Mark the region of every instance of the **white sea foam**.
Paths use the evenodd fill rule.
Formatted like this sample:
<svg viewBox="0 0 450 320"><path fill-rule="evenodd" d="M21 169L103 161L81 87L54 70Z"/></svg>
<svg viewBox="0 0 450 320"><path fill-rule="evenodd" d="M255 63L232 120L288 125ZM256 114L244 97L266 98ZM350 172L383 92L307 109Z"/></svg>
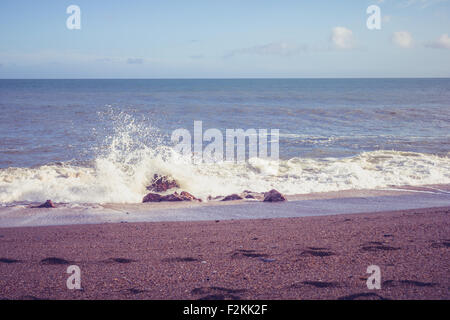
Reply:
<svg viewBox="0 0 450 320"><path fill-rule="evenodd" d="M32 168L9 168L0 170L0 202L7 203L18 201L41 201L48 199L59 202L84 203L138 203L146 193L146 188L155 173L171 176L179 182L181 189L188 191L199 197L203 197L229 194L247 189L259 192L275 188L286 194L297 194L351 189L374 188L399 185L450 184L450 158L417 153L390 151L365 152L357 156L341 159L332 158L322 159L309 159L295 158L285 161L280 161L278 169L274 163L263 159L252 159L248 162L236 164L228 163L195 165L177 155L168 148L164 148L163 152L148 149L136 151L133 162L119 161L113 156L97 158L92 167L64 164L55 164Z"/></svg>
<svg viewBox="0 0 450 320"><path fill-rule="evenodd" d="M131 119L125 119L121 115L115 133L106 139L107 150L101 154L97 155L91 163L82 165L72 162L53 164L30 168L8 168L0 170L0 204L25 201L35 202L50 199L56 202L81 203L139 203L147 192L146 188L149 184L154 174L167 175L178 181L180 188L202 198L240 192L247 190L262 192L274 188L286 194L299 194L354 189L369 189L390 186L436 184L450 184L450 157L418 153L394 151L373 151L346 158L327 158L317 159L296 157L276 163L272 161L257 158L241 163L192 164L190 160L174 152L172 148L164 145L156 129L144 128Z"/></svg>

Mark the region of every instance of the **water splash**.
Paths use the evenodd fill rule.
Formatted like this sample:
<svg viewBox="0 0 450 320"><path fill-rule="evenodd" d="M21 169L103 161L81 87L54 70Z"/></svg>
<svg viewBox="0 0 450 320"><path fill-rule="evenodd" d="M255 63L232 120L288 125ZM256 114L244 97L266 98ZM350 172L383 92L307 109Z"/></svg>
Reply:
<svg viewBox="0 0 450 320"><path fill-rule="evenodd" d="M150 125L148 119L137 119L128 113L112 111L105 115L111 119L112 129L106 136L91 161L58 163L29 168L9 168L0 170L0 203L9 203L24 201L40 201L51 199L56 202L83 203L140 203L154 174L166 175L176 179L182 189L202 198L240 192L247 190L262 192L274 188L286 194L299 194L354 189L370 189L389 186L409 185L442 184L450 183L450 162L448 156L438 156L429 154L382 150L362 153L353 157L341 158L307 158L295 157L275 163L269 160L253 159L244 163L222 163L193 165L191 160L173 151L166 137L157 128Z"/></svg>

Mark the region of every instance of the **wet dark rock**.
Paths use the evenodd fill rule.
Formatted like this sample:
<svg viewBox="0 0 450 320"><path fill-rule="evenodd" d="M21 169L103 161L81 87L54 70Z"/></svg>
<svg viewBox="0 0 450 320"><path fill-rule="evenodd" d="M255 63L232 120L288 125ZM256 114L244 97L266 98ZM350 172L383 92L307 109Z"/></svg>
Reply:
<svg viewBox="0 0 450 320"><path fill-rule="evenodd" d="M239 195L245 199L262 200L263 198L263 193L255 192L247 190L245 190Z"/></svg>
<svg viewBox="0 0 450 320"><path fill-rule="evenodd" d="M201 199L196 198L196 197L189 193L183 190L180 194L176 192L166 195L161 195L154 193L150 193L145 196L143 200L143 202L161 202L188 201L200 201L201 203Z"/></svg>
<svg viewBox="0 0 450 320"><path fill-rule="evenodd" d="M160 202L162 197L161 195L154 193L148 193L143 199L143 203L150 202Z"/></svg>
<svg viewBox="0 0 450 320"><path fill-rule="evenodd" d="M219 196L213 197L211 195L207 197L208 202L209 201L218 200L225 198L223 196Z"/></svg>
<svg viewBox="0 0 450 320"><path fill-rule="evenodd" d="M155 174L152 181L150 185L146 187L147 190L155 192L163 192L173 188L179 188L179 186L177 182L173 179L169 177L156 174Z"/></svg>
<svg viewBox="0 0 450 320"><path fill-rule="evenodd" d="M276 190L274 189L272 189L264 194L264 202L276 202L287 201L286 197Z"/></svg>
<svg viewBox="0 0 450 320"><path fill-rule="evenodd" d="M197 198L188 192L184 191L183 190L180 194L180 196L184 199L186 200L184 201L197 201L201 202L202 200L198 198Z"/></svg>
<svg viewBox="0 0 450 320"><path fill-rule="evenodd" d="M47 200L46 202L38 206L32 207L35 208L56 208L56 207L51 200Z"/></svg>
<svg viewBox="0 0 450 320"><path fill-rule="evenodd" d="M229 195L222 199L221 201L226 201L239 200L243 199L240 195L236 194L232 194L230 195Z"/></svg>
<svg viewBox="0 0 450 320"><path fill-rule="evenodd" d="M161 201L166 201L170 202L177 201L186 201L183 197L176 192L175 193L167 195L161 197Z"/></svg>

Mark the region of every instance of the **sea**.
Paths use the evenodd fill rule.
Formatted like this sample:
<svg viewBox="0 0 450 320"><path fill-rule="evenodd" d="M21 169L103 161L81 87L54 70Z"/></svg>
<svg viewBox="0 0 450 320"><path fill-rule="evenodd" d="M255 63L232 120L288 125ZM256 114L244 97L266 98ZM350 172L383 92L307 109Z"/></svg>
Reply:
<svg viewBox="0 0 450 320"><path fill-rule="evenodd" d="M66 203L140 203L156 173L176 179L181 189L203 198L247 191L263 192L274 188L288 195L345 190L386 188L394 186L417 186L450 183L450 79L433 79L107 79L53 80L0 80L0 205L51 200ZM279 129L279 160L254 158L241 162L192 163L192 158L177 153L170 135L180 127L193 133L195 121L202 121L203 131L214 127L225 134L226 129Z"/></svg>

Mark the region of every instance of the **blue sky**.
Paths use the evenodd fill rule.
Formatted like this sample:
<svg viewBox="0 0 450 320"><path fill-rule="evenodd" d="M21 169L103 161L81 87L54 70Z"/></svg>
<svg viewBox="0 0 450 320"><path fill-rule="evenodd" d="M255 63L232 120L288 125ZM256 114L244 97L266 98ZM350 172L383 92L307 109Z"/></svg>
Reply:
<svg viewBox="0 0 450 320"><path fill-rule="evenodd" d="M0 78L187 78L348 77L450 77L450 0L343 0L339 1L281 0L245 0L139 1L33 0L1 0L0 5ZM381 30L368 30L366 8L373 3L381 8ZM73 4L81 8L81 30L68 30L66 8Z"/></svg>

